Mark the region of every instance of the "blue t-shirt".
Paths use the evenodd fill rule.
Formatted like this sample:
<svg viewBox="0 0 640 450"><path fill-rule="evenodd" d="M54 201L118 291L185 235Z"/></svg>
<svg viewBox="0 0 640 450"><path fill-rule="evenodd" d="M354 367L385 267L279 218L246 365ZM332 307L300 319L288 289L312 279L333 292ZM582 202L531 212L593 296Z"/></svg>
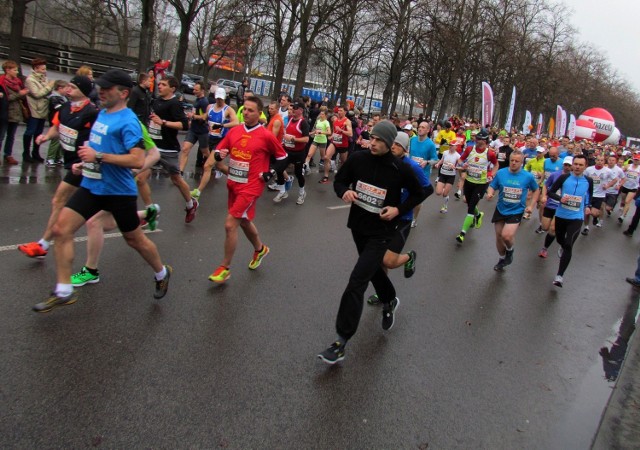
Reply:
<svg viewBox="0 0 640 450"><path fill-rule="evenodd" d="M563 159L558 158L555 162L550 159L551 158L546 158L544 162L544 170L545 180L548 179L551 174L558 171L562 171L563 165Z"/></svg>
<svg viewBox="0 0 640 450"><path fill-rule="evenodd" d="M560 189L560 197L567 196L568 203L560 203L557 208L556 213L556 217L572 220L584 220L584 207L589 204L590 200L589 195L589 182L585 176L576 177L575 175L570 174L563 183Z"/></svg>
<svg viewBox="0 0 640 450"><path fill-rule="evenodd" d="M524 163L525 163L529 160L527 159L535 158L537 154L537 150L534 148L535 149L528 148L524 148L522 151L522 152L524 156Z"/></svg>
<svg viewBox="0 0 640 450"><path fill-rule="evenodd" d="M545 207L551 209L557 209L559 202L556 200L548 196L548 192L551 187L558 177L562 175L564 171L556 171L558 172L553 172L545 182L545 185L547 189L547 199Z"/></svg>
<svg viewBox="0 0 640 450"><path fill-rule="evenodd" d="M429 179L420 165L409 157L404 157L402 160L406 162L410 165L417 177L419 182L422 187L429 187L431 184ZM413 210L410 210L402 216L401 215L400 220L407 221L413 221ZM409 197L409 192L404 188L401 193L401 203L405 201Z"/></svg>
<svg viewBox="0 0 640 450"><path fill-rule="evenodd" d="M191 122L190 128L193 133L198 135L207 133L208 131L207 121L202 119L193 119ZM205 97L200 98L196 98L193 103L194 109L194 114L199 115L204 115L209 105L208 99Z"/></svg>
<svg viewBox="0 0 640 450"><path fill-rule="evenodd" d="M433 141L427 137L425 137L424 141L420 141L418 136L415 136L410 139L409 148L409 154L412 159L417 158L423 159L429 161L438 160L436 147ZM426 165L422 170L429 175L430 172L430 166Z"/></svg>
<svg viewBox="0 0 640 450"><path fill-rule="evenodd" d="M129 153L130 149L137 147L144 149L142 128L138 119L134 112L128 108L111 113L101 110L95 122L92 127L89 139L90 147L105 154L113 154L124 155ZM83 178L80 185L96 195L126 195L137 196L137 187L130 168L110 164L84 163L83 168Z"/></svg>
<svg viewBox="0 0 640 450"><path fill-rule="evenodd" d="M525 211L527 195L529 190L534 191L538 189L538 185L533 175L529 172L522 169L515 173L512 173L509 168L499 169L490 185L494 190L499 191L498 201L496 207L500 213L504 216L521 214Z"/></svg>

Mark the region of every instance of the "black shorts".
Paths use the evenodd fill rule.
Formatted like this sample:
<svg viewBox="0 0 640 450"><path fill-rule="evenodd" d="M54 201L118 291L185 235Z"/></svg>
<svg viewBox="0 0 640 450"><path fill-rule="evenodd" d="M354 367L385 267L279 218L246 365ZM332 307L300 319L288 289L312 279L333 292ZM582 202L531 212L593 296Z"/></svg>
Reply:
<svg viewBox="0 0 640 450"><path fill-rule="evenodd" d="M81 182L83 178L81 174L76 176L70 168L65 175L65 176L62 181L75 187L80 187Z"/></svg>
<svg viewBox="0 0 640 450"><path fill-rule="evenodd" d="M606 205L610 207L610 208L614 208L617 202L618 196L618 194L614 194L606 193L605 201Z"/></svg>
<svg viewBox="0 0 640 450"><path fill-rule="evenodd" d="M391 239L389 245L388 250L397 254L401 253L408 237L411 229L411 221L400 220L397 227L395 232Z"/></svg>
<svg viewBox="0 0 640 450"><path fill-rule="evenodd" d="M300 151L293 151L287 152L288 156L288 164L303 164L305 161L305 154L304 150Z"/></svg>
<svg viewBox="0 0 640 450"><path fill-rule="evenodd" d="M634 193L638 190L636 189L629 189L623 186L622 186L620 190L621 193L624 194L630 193L632 192Z"/></svg>
<svg viewBox="0 0 640 450"><path fill-rule="evenodd" d="M438 182L440 183L453 185L455 182L455 175L444 175L440 173L438 175Z"/></svg>
<svg viewBox="0 0 640 450"><path fill-rule="evenodd" d="M543 217L551 219L555 217L556 211L556 209L554 208L544 207L543 212Z"/></svg>
<svg viewBox="0 0 640 450"><path fill-rule="evenodd" d="M189 130L185 139L185 141L195 145L197 141L200 149L201 147L203 149L208 147L209 143L209 138L208 131L201 133L195 133L191 130Z"/></svg>
<svg viewBox="0 0 640 450"><path fill-rule="evenodd" d="M120 231L124 233L132 231L138 228L140 221L137 214L137 196L109 195L97 195L93 194L86 188L80 187L67 202L66 206L79 214L86 220L90 218L100 211L104 210L112 213Z"/></svg>
<svg viewBox="0 0 640 450"><path fill-rule="evenodd" d="M218 138L214 138L208 137L208 142L209 150L212 151L216 148L216 146L220 143L222 139Z"/></svg>
<svg viewBox="0 0 640 450"><path fill-rule="evenodd" d="M517 224L521 223L522 218L523 214L504 215L500 213L496 206L492 219L492 223L500 222L504 222L507 224Z"/></svg>
<svg viewBox="0 0 640 450"><path fill-rule="evenodd" d="M601 197L593 197L591 202L592 208L594 208L598 210L601 208L605 200L605 198Z"/></svg>
<svg viewBox="0 0 640 450"><path fill-rule="evenodd" d="M341 154L342 154L346 153L349 149L349 147L336 147L334 144L335 150L336 148L336 153Z"/></svg>

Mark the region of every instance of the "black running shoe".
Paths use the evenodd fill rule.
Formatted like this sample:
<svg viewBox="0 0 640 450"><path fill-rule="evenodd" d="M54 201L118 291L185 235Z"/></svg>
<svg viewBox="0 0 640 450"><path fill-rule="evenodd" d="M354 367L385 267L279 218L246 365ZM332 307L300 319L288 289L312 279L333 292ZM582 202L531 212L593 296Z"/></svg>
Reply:
<svg viewBox="0 0 640 450"><path fill-rule="evenodd" d="M407 254L409 255L409 259L404 265L404 276L405 278L409 278L414 275L415 271L415 265L417 253L413 250L412 250Z"/></svg>
<svg viewBox="0 0 640 450"><path fill-rule="evenodd" d="M504 265L510 265L513 261L514 250L513 248L510 250L506 250L505 255L504 261Z"/></svg>
<svg viewBox="0 0 640 450"><path fill-rule="evenodd" d="M155 280L156 287L155 288L154 298L158 299L163 298L166 294L169 286L169 282L172 271L172 267L166 264L165 267L167 272L165 278L161 280Z"/></svg>
<svg viewBox="0 0 640 450"><path fill-rule="evenodd" d="M506 261L505 259L499 259L498 263L494 266L494 270L497 271L503 271L506 266L507 266Z"/></svg>
<svg viewBox="0 0 640 450"><path fill-rule="evenodd" d="M318 357L328 364L332 365L338 362L343 360L345 356L345 351L344 349L346 344L342 344L337 341L330 345L327 349L322 352L318 354Z"/></svg>
<svg viewBox="0 0 640 450"><path fill-rule="evenodd" d="M393 327L394 321L394 314L398 307L400 302L396 296L388 305L384 305L382 313L382 326L383 330L389 330Z"/></svg>
<svg viewBox="0 0 640 450"><path fill-rule="evenodd" d="M77 301L77 296L75 292L73 292L67 296L59 296L55 293L51 293L51 295L46 301L37 304L32 307L33 311L41 313L45 313L50 311L55 308L61 306L71 305Z"/></svg>

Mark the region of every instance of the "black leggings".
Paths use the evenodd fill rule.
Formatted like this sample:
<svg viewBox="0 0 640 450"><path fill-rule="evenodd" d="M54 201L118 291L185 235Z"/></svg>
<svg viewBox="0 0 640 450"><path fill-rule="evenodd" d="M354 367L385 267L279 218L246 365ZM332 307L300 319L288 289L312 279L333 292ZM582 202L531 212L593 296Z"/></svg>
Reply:
<svg viewBox="0 0 640 450"><path fill-rule="evenodd" d="M299 187L301 188L305 186L305 180L303 166L306 157L304 151L300 151L296 152L289 152L287 162L294 165L294 172L296 179L297 177ZM284 177L282 173L278 173L277 176L277 182L280 186L285 183Z"/></svg>
<svg viewBox="0 0 640 450"><path fill-rule="evenodd" d="M557 275L563 276L572 258L572 248L580 233L583 220L581 219L564 219L556 216L555 219L555 227L556 239L563 250L562 256L561 256Z"/></svg>
<svg viewBox="0 0 640 450"><path fill-rule="evenodd" d="M364 236L352 230L352 235L358 251L359 256L350 276L348 284L342 296L336 323L337 334L346 340L350 339L356 332L362 312L365 292L370 281L371 281L380 300L383 304L389 304L396 296L395 288L382 267L382 261L390 243L390 237L378 237Z"/></svg>
<svg viewBox="0 0 640 450"><path fill-rule="evenodd" d="M488 184L479 184L470 182L467 180L465 180L463 188L463 193L468 205L468 214L475 215L475 210L480 200L484 195L487 189Z"/></svg>

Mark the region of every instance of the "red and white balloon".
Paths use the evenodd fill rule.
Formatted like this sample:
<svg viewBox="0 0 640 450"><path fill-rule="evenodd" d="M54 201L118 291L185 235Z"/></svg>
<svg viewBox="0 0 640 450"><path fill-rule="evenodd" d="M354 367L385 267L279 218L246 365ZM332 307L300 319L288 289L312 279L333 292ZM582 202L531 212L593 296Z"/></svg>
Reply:
<svg viewBox="0 0 640 450"><path fill-rule="evenodd" d="M585 111L579 116L579 120L582 120L590 122L594 125L596 132L593 139L597 142L605 141L613 132L615 128L615 121L612 115L606 110L602 108L592 108Z"/></svg>
<svg viewBox="0 0 640 450"><path fill-rule="evenodd" d="M590 121L581 119L577 119L575 123L575 141L586 140L594 140L596 133L596 128L594 124Z"/></svg>

